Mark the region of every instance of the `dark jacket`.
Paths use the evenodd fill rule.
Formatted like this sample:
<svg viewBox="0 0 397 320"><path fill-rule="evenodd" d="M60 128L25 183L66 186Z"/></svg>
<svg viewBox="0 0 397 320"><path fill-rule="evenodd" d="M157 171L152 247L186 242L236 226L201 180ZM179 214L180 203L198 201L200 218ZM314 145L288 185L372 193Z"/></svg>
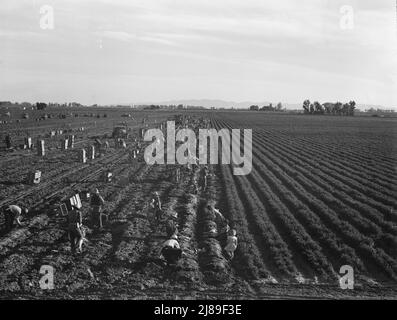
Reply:
<svg viewBox="0 0 397 320"><path fill-rule="evenodd" d="M79 230L82 224L82 215L81 211L75 210L70 210L68 216L68 229L71 230Z"/></svg>
<svg viewBox="0 0 397 320"><path fill-rule="evenodd" d="M104 204L104 200L101 196L97 194L93 194L91 198L91 205L96 206L102 206Z"/></svg>

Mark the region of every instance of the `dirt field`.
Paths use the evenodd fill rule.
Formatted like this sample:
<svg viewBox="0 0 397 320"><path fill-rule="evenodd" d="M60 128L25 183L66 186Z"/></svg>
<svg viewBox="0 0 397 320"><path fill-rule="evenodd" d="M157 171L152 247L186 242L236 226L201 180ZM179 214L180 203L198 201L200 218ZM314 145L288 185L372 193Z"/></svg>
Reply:
<svg viewBox="0 0 397 320"><path fill-rule="evenodd" d="M253 112L171 112L135 111L119 109L84 108L63 110L53 109L45 112L66 117L35 121L43 112L31 111L29 119L0 125L1 144L5 133L11 133L14 143L20 145L27 132L35 141L39 136L46 141L47 155L38 157L36 150L0 150L0 205L13 203L30 208L29 216L23 219L24 226L9 233L0 232L0 298L133 299L250 299L257 298L280 299L307 298L397 298L397 242L396 181L395 170L397 163L396 134L396 119L270 114ZM192 171L181 165L181 180L177 183L173 180L173 165L146 165L142 158L131 159L129 153L145 117L149 127L154 127L180 113L188 115L192 119L208 119L214 129L252 128L253 169L249 176L234 176L229 165L211 165L207 190L194 191L202 173L202 166L194 167ZM105 211L110 217L104 231L96 231L89 226L89 202L83 200L83 214L89 230L83 254L72 256L65 229L67 220L58 209L59 203L76 191L91 190L96 186L106 200ZM218 241L210 237L207 231L209 220L203 204L213 201L237 231L239 244L232 262L225 258ZM159 256L160 245L166 238L165 231L166 217L174 216L178 225L180 243L184 253L177 269L166 268ZM105 134L111 145L101 156L84 164L78 161L78 150L92 145L95 138L105 139ZM114 126L124 121L131 129L126 149L116 149L110 136ZM355 290L342 290L337 283L341 265L351 265L355 271ZM153 223L148 203L155 190L161 195L165 218L158 223ZM51 265L55 270L55 290L40 290L41 265ZM42 182L35 186L25 183L26 175L33 169L43 171ZM76 134L75 149L60 150L60 141L66 134ZM105 170L111 171L115 179L106 183L100 178ZM50 131L60 129L67 132L50 138ZM128 111L134 118L120 117Z"/></svg>

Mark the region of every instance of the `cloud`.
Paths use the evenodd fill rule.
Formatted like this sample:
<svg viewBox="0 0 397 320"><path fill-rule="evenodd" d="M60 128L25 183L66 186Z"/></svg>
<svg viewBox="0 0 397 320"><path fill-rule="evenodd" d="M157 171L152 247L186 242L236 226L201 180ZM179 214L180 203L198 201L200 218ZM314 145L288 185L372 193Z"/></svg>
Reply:
<svg viewBox="0 0 397 320"><path fill-rule="evenodd" d="M143 36L140 36L126 32L122 31L104 31L96 34L100 37L127 42L137 41L141 41L158 43L168 45L174 45L174 42L167 40L160 36L160 37L155 34L151 34Z"/></svg>
<svg viewBox="0 0 397 320"><path fill-rule="evenodd" d="M394 4L387 0L374 1L370 0L246 0L77 0L19 1L5 0L0 15L0 39L4 40L5 50L0 54L3 61L2 70L8 73L0 81L0 86L8 89L12 78L15 86L22 74L28 79L38 74L54 77L69 86L68 93L76 85L69 77L78 75L92 87L100 85L98 78L105 75L120 85L119 91L105 91L110 95L131 95L132 101L136 92L151 92L155 96L140 97L140 100L172 99L197 94L197 98L205 98L220 92L233 94L235 100L267 100L266 94L284 94L279 100L288 100L293 102L305 93L318 92L323 96L359 94L357 83L362 87L362 98L366 98L365 91L374 91L372 99L382 100L386 104L397 103L394 98L386 97L384 93L394 84L397 64L397 45L395 11ZM54 6L55 28L51 33L39 29L39 7L42 3ZM342 30L339 25L341 5L351 5L354 10L354 30ZM122 92L124 77L132 77L134 90ZM153 86L152 90L143 90L141 83ZM172 75L176 88L165 80ZM168 91L177 96L163 97ZM165 86L160 91L156 85ZM270 93L264 88L272 87Z"/></svg>

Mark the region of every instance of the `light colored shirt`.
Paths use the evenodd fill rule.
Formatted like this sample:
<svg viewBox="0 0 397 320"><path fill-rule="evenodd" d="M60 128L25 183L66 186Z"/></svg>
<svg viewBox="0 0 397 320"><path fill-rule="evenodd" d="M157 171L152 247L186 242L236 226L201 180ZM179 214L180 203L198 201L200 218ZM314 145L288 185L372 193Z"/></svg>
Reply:
<svg viewBox="0 0 397 320"><path fill-rule="evenodd" d="M216 219L223 222L224 221L226 221L225 217L223 216L219 210L219 209L214 208L213 211L215 213L216 217Z"/></svg>
<svg viewBox="0 0 397 320"><path fill-rule="evenodd" d="M215 221L217 225L218 229L218 233L221 234L229 231L229 226L227 222L227 219L221 214L219 210L214 208L213 211L215 214Z"/></svg>
<svg viewBox="0 0 397 320"><path fill-rule="evenodd" d="M20 219L22 214L22 210L19 206L15 205L10 205L6 211L7 214L7 211L13 214L14 215L14 219L20 226L21 224Z"/></svg>
<svg viewBox="0 0 397 320"><path fill-rule="evenodd" d="M22 210L19 206L15 205L10 205L8 209L9 211L13 213L16 217L21 215L22 214Z"/></svg>
<svg viewBox="0 0 397 320"><path fill-rule="evenodd" d="M155 208L161 210L161 200L157 197L155 198L153 198L150 205L151 205L152 208Z"/></svg>
<svg viewBox="0 0 397 320"><path fill-rule="evenodd" d="M235 236L228 236L227 239L227 245L225 246L225 250L230 252L234 252L236 250L237 246L237 237Z"/></svg>
<svg viewBox="0 0 397 320"><path fill-rule="evenodd" d="M180 247L180 246L177 240L173 239L169 239L165 241L163 245L163 249L165 247L177 248L178 250Z"/></svg>

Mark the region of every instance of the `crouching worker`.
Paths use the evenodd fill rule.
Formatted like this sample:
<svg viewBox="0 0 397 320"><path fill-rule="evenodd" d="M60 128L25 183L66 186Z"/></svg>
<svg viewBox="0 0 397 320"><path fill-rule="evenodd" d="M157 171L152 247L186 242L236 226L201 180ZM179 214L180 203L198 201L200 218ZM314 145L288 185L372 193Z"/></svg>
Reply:
<svg viewBox="0 0 397 320"><path fill-rule="evenodd" d="M235 229L232 229L228 231L227 244L224 249L229 259L232 260L234 256L234 253L237 247L237 242L238 242Z"/></svg>
<svg viewBox="0 0 397 320"><path fill-rule="evenodd" d="M71 251L74 255L76 252L76 245L78 248L78 250L81 254L82 250L82 247L84 239L84 232L82 222L82 214L80 210L76 207L74 206L73 205L72 210L69 211L68 216L68 236L70 241L71 247Z"/></svg>
<svg viewBox="0 0 397 320"><path fill-rule="evenodd" d="M167 262L167 266L174 265L176 265L182 255L182 251L179 244L177 240L178 239L177 235L173 234L169 239L165 241L161 250L161 254Z"/></svg>
<svg viewBox="0 0 397 320"><path fill-rule="evenodd" d="M22 211L25 215L29 212L27 208L22 209L22 208L16 205L11 205L4 209L5 227L7 232L12 230L14 226L14 222L16 222L18 226L22 226L21 220L22 216Z"/></svg>

